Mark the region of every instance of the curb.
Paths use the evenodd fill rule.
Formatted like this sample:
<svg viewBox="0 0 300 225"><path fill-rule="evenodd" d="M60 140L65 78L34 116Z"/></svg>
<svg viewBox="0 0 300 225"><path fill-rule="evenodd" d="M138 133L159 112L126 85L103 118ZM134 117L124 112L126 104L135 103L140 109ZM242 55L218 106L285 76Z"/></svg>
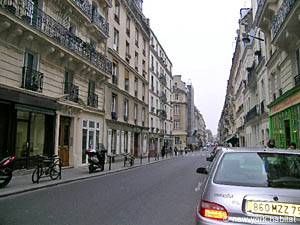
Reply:
<svg viewBox="0 0 300 225"><path fill-rule="evenodd" d="M174 159L174 157L164 159L150 162L145 163L147 164L142 164L136 165L129 167L123 167L113 170L109 170L101 173L100 170L98 173L90 174L78 177L66 179L67 180L49 181L52 183L39 184L37 184L41 186L35 186L26 188L21 190L17 190L1 194L0 192L0 198L5 197L16 195L24 193L38 190L56 186L64 184L66 184L83 180L91 179L96 177L100 177L104 176L111 175L122 172L122 171L126 171L144 166L148 166L157 163L172 159Z"/></svg>

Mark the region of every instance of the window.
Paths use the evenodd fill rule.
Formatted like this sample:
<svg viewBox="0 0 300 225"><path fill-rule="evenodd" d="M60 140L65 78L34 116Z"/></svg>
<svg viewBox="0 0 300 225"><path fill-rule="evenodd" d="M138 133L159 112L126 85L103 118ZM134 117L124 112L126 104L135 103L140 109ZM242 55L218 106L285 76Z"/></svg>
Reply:
<svg viewBox="0 0 300 225"><path fill-rule="evenodd" d="M179 105L175 105L174 108L174 115L179 115Z"/></svg>
<svg viewBox="0 0 300 225"><path fill-rule="evenodd" d="M151 76L151 90L154 91L154 78L155 77Z"/></svg>
<svg viewBox="0 0 300 225"><path fill-rule="evenodd" d="M99 149L100 145L100 123L96 121L91 121L83 120L82 128L83 126L82 133L82 163L86 163L86 149L90 149L88 148L95 149ZM96 127L95 125L96 123Z"/></svg>
<svg viewBox="0 0 300 225"><path fill-rule="evenodd" d="M134 116L135 124L137 122L138 110L138 105L136 104L134 104Z"/></svg>
<svg viewBox="0 0 300 225"><path fill-rule="evenodd" d="M73 83L73 72L69 71L66 70L65 73L64 78L65 76L64 89L64 94L70 94L71 89L70 91L70 89Z"/></svg>
<svg viewBox="0 0 300 225"><path fill-rule="evenodd" d="M153 125L153 118L151 116L151 128L155 127Z"/></svg>
<svg viewBox="0 0 300 225"><path fill-rule="evenodd" d="M145 60L142 60L143 76L145 77L146 71L146 64Z"/></svg>
<svg viewBox="0 0 300 225"><path fill-rule="evenodd" d="M175 137L175 144L180 144L180 137Z"/></svg>
<svg viewBox="0 0 300 225"><path fill-rule="evenodd" d="M72 23L70 23L69 30L70 33L76 35L76 26Z"/></svg>
<svg viewBox="0 0 300 225"><path fill-rule="evenodd" d="M144 37L143 40L143 55L146 56L146 41Z"/></svg>
<svg viewBox="0 0 300 225"><path fill-rule="evenodd" d="M128 107L129 103L128 99L125 99L124 102L124 116L128 118Z"/></svg>
<svg viewBox="0 0 300 225"><path fill-rule="evenodd" d="M89 80L88 90L88 94L91 95L95 93L95 81L93 80Z"/></svg>
<svg viewBox="0 0 300 225"><path fill-rule="evenodd" d="M117 23L121 22L119 21L120 15L120 3L116 0L115 3L114 14L114 18Z"/></svg>
<svg viewBox="0 0 300 225"><path fill-rule="evenodd" d="M135 68L138 72L138 54L139 53L135 52Z"/></svg>
<svg viewBox="0 0 300 225"><path fill-rule="evenodd" d="M126 49L125 56L127 61L129 61L131 57L130 54L130 46L129 42L126 41Z"/></svg>
<svg viewBox="0 0 300 225"><path fill-rule="evenodd" d="M180 129L180 122L178 121L174 121L174 129L176 130Z"/></svg>
<svg viewBox="0 0 300 225"><path fill-rule="evenodd" d="M130 26L131 20L129 16L127 16L126 21L126 33L128 36L129 38L130 36Z"/></svg>
<svg viewBox="0 0 300 225"><path fill-rule="evenodd" d="M151 97L151 108L155 107L154 106L154 99L152 95Z"/></svg>
<svg viewBox="0 0 300 225"><path fill-rule="evenodd" d="M129 91L129 71L125 69L125 82L124 83L125 87L124 87L126 91Z"/></svg>
<svg viewBox="0 0 300 225"><path fill-rule="evenodd" d="M143 106L142 111L142 116L141 114L142 119L142 123L146 122L145 121L145 108Z"/></svg>
<svg viewBox="0 0 300 225"><path fill-rule="evenodd" d="M175 94L175 100L178 100L178 94Z"/></svg>
<svg viewBox="0 0 300 225"><path fill-rule="evenodd" d="M136 27L135 34L135 44L138 48L139 46L139 32L137 28Z"/></svg>
<svg viewBox="0 0 300 225"><path fill-rule="evenodd" d="M135 92L135 97L139 96L138 95L138 78L135 78L135 84L134 88Z"/></svg>
<svg viewBox="0 0 300 225"><path fill-rule="evenodd" d="M145 84L143 82L142 87L142 101L145 101L145 93L146 95L145 90L146 92L145 88Z"/></svg>
<svg viewBox="0 0 300 225"><path fill-rule="evenodd" d="M119 31L118 30L114 28L114 34L113 45L113 49L116 51L120 50L119 49Z"/></svg>
<svg viewBox="0 0 300 225"><path fill-rule="evenodd" d="M112 67L112 83L114 84L118 84L118 64L115 62L113 62Z"/></svg>
<svg viewBox="0 0 300 225"><path fill-rule="evenodd" d="M117 110L117 95L113 93L112 94L112 99L111 112L116 112Z"/></svg>

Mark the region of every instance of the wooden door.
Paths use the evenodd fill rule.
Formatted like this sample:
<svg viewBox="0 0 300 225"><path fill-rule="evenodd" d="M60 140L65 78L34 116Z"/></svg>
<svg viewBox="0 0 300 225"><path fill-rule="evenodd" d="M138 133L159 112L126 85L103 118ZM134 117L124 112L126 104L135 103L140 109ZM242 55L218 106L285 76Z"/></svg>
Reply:
<svg viewBox="0 0 300 225"><path fill-rule="evenodd" d="M60 119L59 142L59 146L58 153L62 161L62 165L65 166L69 166L69 146L70 134L70 130L71 118L62 116L61 115Z"/></svg>

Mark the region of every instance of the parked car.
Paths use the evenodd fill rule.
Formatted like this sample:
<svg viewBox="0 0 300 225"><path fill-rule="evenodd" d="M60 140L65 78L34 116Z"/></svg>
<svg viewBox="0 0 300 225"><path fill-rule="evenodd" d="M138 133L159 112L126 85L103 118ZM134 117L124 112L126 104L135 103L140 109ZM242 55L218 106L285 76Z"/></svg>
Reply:
<svg viewBox="0 0 300 225"><path fill-rule="evenodd" d="M230 225L249 224L300 224L300 151L292 150L266 149L235 149L221 148L218 152L208 168L198 168L196 172L208 175L200 188L200 199L196 213L196 224L207 225L217 225L226 224Z"/></svg>

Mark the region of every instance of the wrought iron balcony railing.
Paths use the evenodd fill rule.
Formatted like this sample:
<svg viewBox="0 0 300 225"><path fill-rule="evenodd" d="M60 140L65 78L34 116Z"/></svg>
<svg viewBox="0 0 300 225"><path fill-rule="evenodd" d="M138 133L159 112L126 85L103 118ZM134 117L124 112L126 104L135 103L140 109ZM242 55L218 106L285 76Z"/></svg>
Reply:
<svg viewBox="0 0 300 225"><path fill-rule="evenodd" d="M150 32L149 27L149 26L146 21L146 20L139 10L137 5L136 4L134 0L127 0L128 3L130 8L135 16L141 24L144 30L148 33Z"/></svg>
<svg viewBox="0 0 300 225"><path fill-rule="evenodd" d="M74 102L78 102L79 96L79 86L75 85L71 82L66 82L65 84L65 88L64 93L67 94L66 99L67 99Z"/></svg>
<svg viewBox="0 0 300 225"><path fill-rule="evenodd" d="M98 108L98 95L97 95L93 93L89 93L87 101L89 107L90 106L96 108Z"/></svg>
<svg viewBox="0 0 300 225"><path fill-rule="evenodd" d="M167 114L165 110L159 110L159 115L160 119L165 120L167 119Z"/></svg>
<svg viewBox="0 0 300 225"><path fill-rule="evenodd" d="M109 25L105 19L105 18L100 15L101 14L96 13L94 14L93 14L92 18L92 22L95 23L95 24L108 38L109 34Z"/></svg>
<svg viewBox="0 0 300 225"><path fill-rule="evenodd" d="M27 24L37 30L41 32L65 48L74 53L80 56L91 63L96 67L103 72L112 75L112 62L107 59L104 55L96 51L89 43L85 42L78 37L71 33L68 29L58 22L53 18L45 13L41 10L35 7L31 1L24 0L20 0L20 4L13 5L13 0L2 0L0 3L0 7L8 11L16 16L22 20Z"/></svg>
<svg viewBox="0 0 300 225"><path fill-rule="evenodd" d="M245 122L248 122L258 116L257 108L256 104L246 115L245 118Z"/></svg>
<svg viewBox="0 0 300 225"><path fill-rule="evenodd" d="M166 78L166 76L161 74L159 78L160 82L164 85L168 84L167 83Z"/></svg>
<svg viewBox="0 0 300 225"><path fill-rule="evenodd" d="M88 0L72 0L81 10L84 14L90 18L92 17L92 5L90 4Z"/></svg>
<svg viewBox="0 0 300 225"><path fill-rule="evenodd" d="M254 23L257 27L258 24L259 19L260 20L264 7L266 3L266 0L259 0L258 3L258 5L255 17Z"/></svg>
<svg viewBox="0 0 300 225"><path fill-rule="evenodd" d="M167 99L166 94L162 92L160 98L163 103L167 103Z"/></svg>
<svg viewBox="0 0 300 225"><path fill-rule="evenodd" d="M22 83L21 87L29 90L38 92L42 92L43 86L43 73L41 73L29 67L23 67L22 74Z"/></svg>
<svg viewBox="0 0 300 225"><path fill-rule="evenodd" d="M272 23L271 29L272 31L273 37L274 39L277 35L280 29L288 16L295 5L295 2L296 4L297 0L284 0L278 11L277 15L273 18Z"/></svg>

